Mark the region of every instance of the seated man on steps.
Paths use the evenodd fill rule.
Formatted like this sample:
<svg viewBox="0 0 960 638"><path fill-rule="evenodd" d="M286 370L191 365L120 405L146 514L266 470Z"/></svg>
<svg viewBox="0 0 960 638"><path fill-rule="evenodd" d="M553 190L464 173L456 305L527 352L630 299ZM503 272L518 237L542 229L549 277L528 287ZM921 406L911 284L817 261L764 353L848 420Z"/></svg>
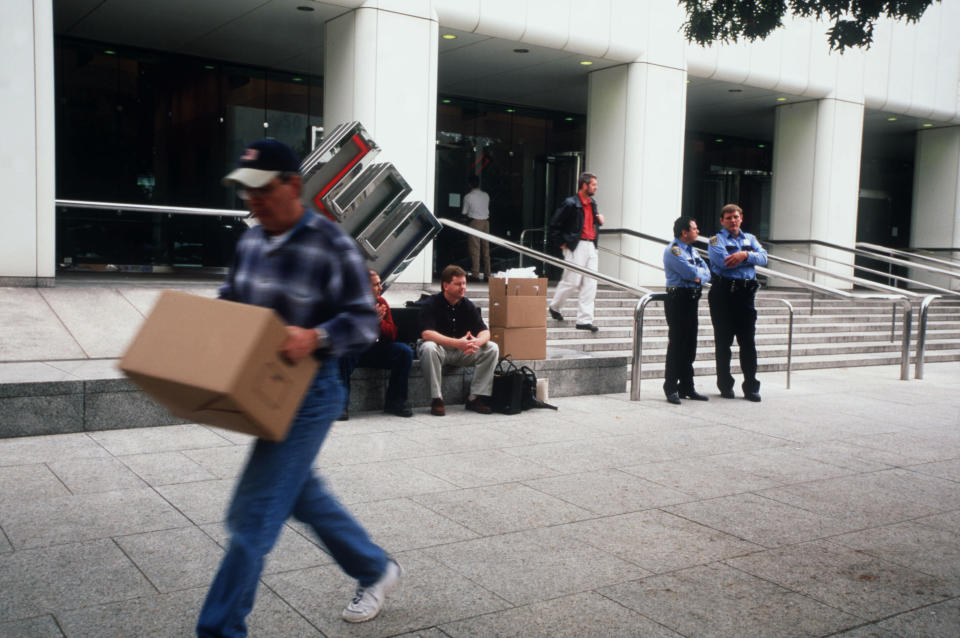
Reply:
<svg viewBox="0 0 960 638"><path fill-rule="evenodd" d="M441 273L442 291L430 297L421 307L419 319L422 340L417 348L422 370L432 397L431 412L434 416L445 416L445 407L442 395L442 368L444 364L462 367L476 366L465 408L483 414L490 414L492 411L486 399L492 392L494 370L498 362L499 352L498 345L490 340L490 333L481 316L479 309L466 297L466 272L458 266L449 265Z"/></svg>
<svg viewBox="0 0 960 638"><path fill-rule="evenodd" d="M408 395L408 380L414 354L408 345L396 342L397 327L393 320L389 305L382 296L381 278L375 270L369 270L370 283L375 301L375 308L380 321L377 341L360 354L347 355L340 359L341 380L346 390L345 406L349 405L350 387L350 377L356 367L387 369L391 371L385 397L384 412L403 417L411 417L413 413L407 401ZM346 407L338 420L348 420L350 415Z"/></svg>

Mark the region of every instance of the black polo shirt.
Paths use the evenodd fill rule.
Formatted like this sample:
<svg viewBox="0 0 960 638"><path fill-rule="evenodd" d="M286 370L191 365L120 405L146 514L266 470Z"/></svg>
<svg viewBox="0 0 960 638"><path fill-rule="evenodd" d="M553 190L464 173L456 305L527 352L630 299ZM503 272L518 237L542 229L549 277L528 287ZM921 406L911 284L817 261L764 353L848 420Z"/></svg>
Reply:
<svg viewBox="0 0 960 638"><path fill-rule="evenodd" d="M430 297L421 307L419 318L419 325L421 333L425 330L432 330L450 338L462 338L469 330L475 337L480 332L487 329L479 310L470 300L465 297L454 306L449 303L441 292Z"/></svg>

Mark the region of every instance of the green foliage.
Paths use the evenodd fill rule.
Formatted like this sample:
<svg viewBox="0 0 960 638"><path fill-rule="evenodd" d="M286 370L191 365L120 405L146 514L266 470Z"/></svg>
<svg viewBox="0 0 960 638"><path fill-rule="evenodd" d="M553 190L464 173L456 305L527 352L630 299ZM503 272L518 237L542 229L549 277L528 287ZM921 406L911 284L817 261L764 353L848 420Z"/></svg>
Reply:
<svg viewBox="0 0 960 638"><path fill-rule="evenodd" d="M736 42L743 38L749 41L764 38L782 25L782 19L788 11L798 17L826 18L834 22L827 32L830 49L841 51L849 47L869 47L873 39L874 22L882 15L895 19L902 19L910 23L916 22L935 0L679 0L689 16L682 28L688 41L704 45L714 42Z"/></svg>

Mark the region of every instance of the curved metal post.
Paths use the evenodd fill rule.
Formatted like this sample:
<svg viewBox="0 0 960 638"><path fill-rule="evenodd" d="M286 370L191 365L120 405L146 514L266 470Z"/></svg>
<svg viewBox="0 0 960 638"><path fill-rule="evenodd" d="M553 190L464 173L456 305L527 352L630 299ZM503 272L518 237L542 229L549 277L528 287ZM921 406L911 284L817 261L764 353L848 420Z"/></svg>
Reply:
<svg viewBox="0 0 960 638"><path fill-rule="evenodd" d="M652 301L662 301L668 296L664 293L647 293L639 300L635 309L634 324L633 355L631 374L631 378L630 401L639 401L641 392L642 332L644 311L647 304Z"/></svg>
<svg viewBox="0 0 960 638"><path fill-rule="evenodd" d="M923 379L923 373L928 313L930 306L934 300L940 297L940 295L928 295L921 301L918 319L918 332L915 363L915 379Z"/></svg>
<svg viewBox="0 0 960 638"><path fill-rule="evenodd" d="M792 357L793 326L794 322L794 310L792 305L787 299L780 299L779 301L785 305L789 311L788 334L788 348L787 355L786 378L786 389L790 389Z"/></svg>
<svg viewBox="0 0 960 638"><path fill-rule="evenodd" d="M912 303L905 298L898 301L903 304L904 311L903 314L903 328L901 362L901 380L909 380L909 355L910 337L912 322Z"/></svg>
<svg viewBox="0 0 960 638"><path fill-rule="evenodd" d="M891 326L890 341L893 342L895 341L895 334L896 312L896 308L897 302L893 302L891 310L892 311L891 318Z"/></svg>

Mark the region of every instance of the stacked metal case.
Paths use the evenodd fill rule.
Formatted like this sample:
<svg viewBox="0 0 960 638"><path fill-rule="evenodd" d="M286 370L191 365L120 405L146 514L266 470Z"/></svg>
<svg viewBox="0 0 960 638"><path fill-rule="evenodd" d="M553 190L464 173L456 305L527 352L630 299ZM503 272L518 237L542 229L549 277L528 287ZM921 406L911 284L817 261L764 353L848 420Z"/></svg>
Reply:
<svg viewBox="0 0 960 638"><path fill-rule="evenodd" d="M385 285L389 285L415 258L440 231L440 223L423 203L418 201L404 201L412 189L393 164L373 162L381 150L358 122L349 122L338 126L325 136L319 145L300 165L304 183L303 199L307 205L342 225L345 231L355 238L365 256L368 267L377 271Z"/></svg>

